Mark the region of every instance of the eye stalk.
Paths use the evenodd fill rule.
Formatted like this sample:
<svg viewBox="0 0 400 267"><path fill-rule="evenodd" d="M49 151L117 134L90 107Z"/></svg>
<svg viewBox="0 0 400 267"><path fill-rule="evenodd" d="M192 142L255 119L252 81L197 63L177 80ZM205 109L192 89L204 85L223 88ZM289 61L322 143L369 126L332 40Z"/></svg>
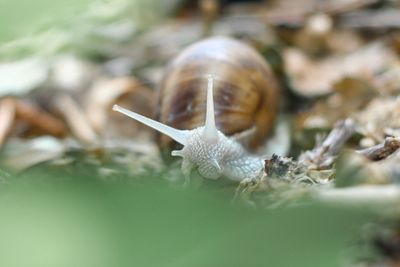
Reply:
<svg viewBox="0 0 400 267"><path fill-rule="evenodd" d="M117 105L113 105L113 110L121 113L142 123L168 136L173 139L177 142L183 145L186 145L189 134L190 133L186 130L179 130L151 119L137 113L128 110Z"/></svg>
<svg viewBox="0 0 400 267"><path fill-rule="evenodd" d="M215 142L218 141L218 129L216 128L215 119L214 109L213 90L213 78L210 74L208 77L207 97L206 110L206 115L204 128L203 133L203 137L207 140L211 142Z"/></svg>

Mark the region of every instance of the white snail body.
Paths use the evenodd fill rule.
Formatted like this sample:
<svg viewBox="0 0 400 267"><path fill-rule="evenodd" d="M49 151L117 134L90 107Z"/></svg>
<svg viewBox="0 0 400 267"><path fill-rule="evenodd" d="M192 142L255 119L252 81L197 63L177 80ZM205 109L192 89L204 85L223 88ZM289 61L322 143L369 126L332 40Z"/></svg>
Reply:
<svg viewBox="0 0 400 267"><path fill-rule="evenodd" d="M197 168L200 174L206 178L212 179L216 179L223 176L231 180L240 181L247 178L254 179L260 176L262 172L264 163L262 159L256 156L249 154L236 139L235 137L228 137L216 128L214 114L213 87L213 77L204 77L208 78L207 101L205 125L191 130L179 130L166 125L125 109L119 106L114 105L113 109L141 122L154 129L168 136L182 145L183 149L172 151L171 155L182 157L182 170L184 174L188 176L193 168Z"/></svg>

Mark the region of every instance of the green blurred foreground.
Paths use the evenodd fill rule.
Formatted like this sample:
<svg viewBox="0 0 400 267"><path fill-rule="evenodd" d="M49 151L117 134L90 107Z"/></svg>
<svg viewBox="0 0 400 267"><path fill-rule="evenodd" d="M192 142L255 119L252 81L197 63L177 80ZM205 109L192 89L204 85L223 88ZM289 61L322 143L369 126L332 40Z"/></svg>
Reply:
<svg viewBox="0 0 400 267"><path fill-rule="evenodd" d="M368 217L355 210L342 210L313 205L277 210L258 210L231 203L230 198L217 190L209 190L206 185L199 189L175 189L156 178L147 177L128 182L105 182L83 174L51 174L54 182L47 182L37 170L35 178L30 172L29 177L20 176L12 178L11 182L1 187L0 198L0 266L14 267L73 266L91 267L110 266L271 266L339 266L342 261L349 256L349 250L356 245L362 224ZM45 176L50 179L48 171Z"/></svg>

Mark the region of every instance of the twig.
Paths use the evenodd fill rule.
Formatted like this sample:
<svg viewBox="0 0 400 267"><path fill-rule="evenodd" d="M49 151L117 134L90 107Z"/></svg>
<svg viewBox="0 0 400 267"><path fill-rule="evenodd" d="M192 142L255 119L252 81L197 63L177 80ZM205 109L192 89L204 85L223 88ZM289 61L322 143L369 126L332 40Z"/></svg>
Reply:
<svg viewBox="0 0 400 267"><path fill-rule="evenodd" d="M338 122L330 133L325 140L321 144L316 146L313 150L307 151L300 155L299 161L309 166L310 169L325 169L330 168L334 161L338 153L348 139L354 134L355 130L355 122L350 119L346 119Z"/></svg>
<svg viewBox="0 0 400 267"><path fill-rule="evenodd" d="M355 151L358 153L366 157L371 160L376 161L378 161L386 158L392 154L398 149L400 148L400 138L394 137L387 137L384 142L384 143L380 144L361 150Z"/></svg>

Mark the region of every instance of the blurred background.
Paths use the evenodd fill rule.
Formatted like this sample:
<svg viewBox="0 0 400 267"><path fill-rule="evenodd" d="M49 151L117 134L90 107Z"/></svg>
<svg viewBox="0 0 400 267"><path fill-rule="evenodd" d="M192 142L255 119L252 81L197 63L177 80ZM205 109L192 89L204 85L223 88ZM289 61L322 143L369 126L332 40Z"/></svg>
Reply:
<svg viewBox="0 0 400 267"><path fill-rule="evenodd" d="M8 266L263 266L400 266L399 209L400 155L397 150L400 146L399 94L400 88L400 2L395 0L248 0L158 0L61 0L0 0L0 218L0 266ZM159 146L157 135L150 129L112 112L111 107L116 103L149 117L155 117L159 87L168 63L188 46L210 36L230 36L254 48L266 61L280 90L281 103L269 142L257 151L269 158L274 153L294 160L277 162L287 167L284 172L238 197L238 185L225 180L207 181L195 174L191 185L185 188L179 162L166 163ZM337 123L347 119L355 122L351 129ZM321 150L324 139L334 142L330 149ZM325 189L339 190L327 195ZM366 185L369 191L357 190Z"/></svg>

